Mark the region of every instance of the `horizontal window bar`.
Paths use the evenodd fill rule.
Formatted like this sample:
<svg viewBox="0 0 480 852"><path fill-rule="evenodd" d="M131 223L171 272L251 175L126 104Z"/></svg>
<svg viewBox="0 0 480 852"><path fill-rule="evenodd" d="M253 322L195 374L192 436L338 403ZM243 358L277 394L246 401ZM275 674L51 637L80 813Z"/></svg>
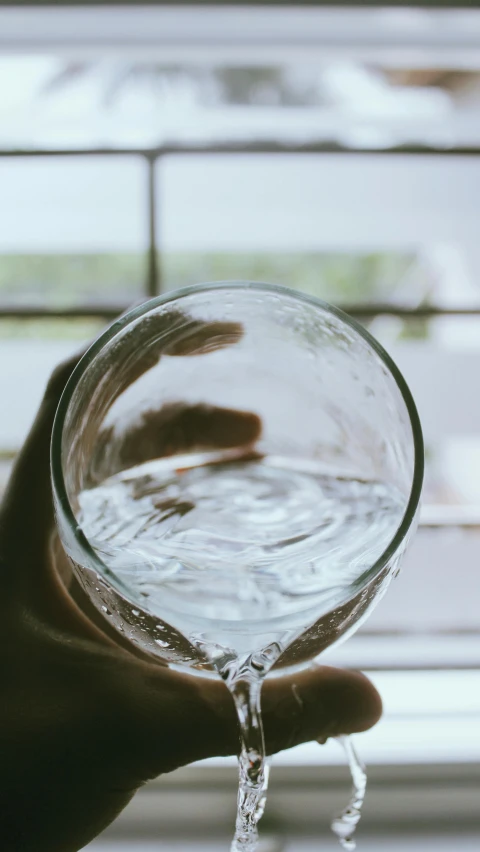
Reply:
<svg viewBox="0 0 480 852"><path fill-rule="evenodd" d="M369 0L365 8L363 0L339 0L334 4L329 0L303 0L299 9L289 0L248 0L240 4L234 0L182 0L176 3L147 0L136 9L135 4L124 0L111 0L92 11L88 7L98 5L90 0L73 0L53 4L44 0L23 0L2 13L0 43L13 50L74 51L78 52L153 51L157 47L157 55L173 59L200 61L212 57L217 60L227 57L233 62L252 57L254 61L278 56L281 51L291 60L302 50L303 55L317 57L319 51L328 51L328 55L343 56L348 51L374 59L393 53L394 59L406 61L413 50L430 58L454 57L462 50L475 58L476 15L471 0L417 0L407 5L425 9L421 17L414 9L395 16L391 7L406 5L404 0ZM336 6L349 6L349 14L345 17ZM0 6L13 6L10 0L1 0ZM374 16L374 10L379 6L384 14ZM22 15L18 7L30 6Z"/></svg>
<svg viewBox="0 0 480 852"><path fill-rule="evenodd" d="M131 305L99 305L87 306L89 305L60 308L41 307L20 305L20 306L9 305L0 307L0 319L58 319L93 318L97 317L109 320L114 319L131 307Z"/></svg>
<svg viewBox="0 0 480 852"><path fill-rule="evenodd" d="M319 141L297 145L266 140L250 142L241 141L209 145L187 144L170 144L155 148L133 148L129 147L109 148L43 149L0 149L0 158L42 157L63 156L140 156L154 160L166 155L223 154L333 154L346 154L383 156L387 155L456 156L480 156L480 146L461 146L441 147L425 145L403 145L384 147L354 147L342 145L335 141Z"/></svg>
<svg viewBox="0 0 480 852"><path fill-rule="evenodd" d="M402 318L408 318L466 317L480 316L480 305L468 307L456 307L420 306L414 308L385 303L373 303L369 304L342 304L338 306L347 314L362 319L368 319L378 316L390 316ZM78 305L73 307L57 308L17 305L8 305L0 306L0 319L9 318L19 319L82 318L98 317L112 320L129 309L132 305L111 305Z"/></svg>

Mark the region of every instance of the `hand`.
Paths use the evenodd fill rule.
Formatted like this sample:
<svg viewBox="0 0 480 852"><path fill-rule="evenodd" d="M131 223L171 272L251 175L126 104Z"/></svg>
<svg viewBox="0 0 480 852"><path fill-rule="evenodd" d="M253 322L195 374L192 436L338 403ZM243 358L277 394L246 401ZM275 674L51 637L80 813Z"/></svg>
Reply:
<svg viewBox="0 0 480 852"><path fill-rule="evenodd" d="M54 415L62 391L75 362L57 368L47 388L38 416L16 463L0 512L0 671L2 695L0 717L0 843L5 852L75 852L94 838L118 815L141 785L157 775L206 757L236 754L240 745L233 703L224 684L174 672L143 655L110 629L81 593L66 564L52 559L53 515L49 465L49 446ZM308 740L368 729L381 715L381 701L372 684L360 674L322 667L293 676L266 681L262 697L267 751L272 753ZM207 434L218 432L219 420L212 408L204 423ZM242 413L239 422L249 435L255 423ZM167 418L171 437L175 419ZM235 414L220 412L220 419Z"/></svg>

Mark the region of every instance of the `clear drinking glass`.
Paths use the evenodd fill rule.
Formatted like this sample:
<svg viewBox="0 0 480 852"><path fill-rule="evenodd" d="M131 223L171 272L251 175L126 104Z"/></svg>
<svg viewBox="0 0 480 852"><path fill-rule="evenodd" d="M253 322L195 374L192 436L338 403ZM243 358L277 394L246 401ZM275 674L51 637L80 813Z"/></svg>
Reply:
<svg viewBox="0 0 480 852"><path fill-rule="evenodd" d="M220 675L233 695L238 714L241 742L238 812L233 851L254 852L259 818L263 812L267 781L260 701L262 680L271 671L307 665L326 648L355 631L385 591L398 566L414 527L423 478L423 437L414 403L402 375L377 342L360 326L336 308L288 289L255 283L225 283L196 286L145 303L114 323L90 348L71 376L58 407L52 442L52 476L59 535L78 578L96 606L132 642L171 665Z"/></svg>

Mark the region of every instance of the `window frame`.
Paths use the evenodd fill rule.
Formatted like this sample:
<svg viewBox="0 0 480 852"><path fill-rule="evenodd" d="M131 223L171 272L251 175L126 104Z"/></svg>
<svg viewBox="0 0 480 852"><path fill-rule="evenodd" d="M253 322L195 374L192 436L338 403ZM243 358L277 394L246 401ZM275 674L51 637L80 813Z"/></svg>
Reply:
<svg viewBox="0 0 480 852"><path fill-rule="evenodd" d="M371 772L370 809L365 829L379 830L387 819L418 827L426 822L461 827L478 817L478 770L471 762L421 765L386 764L374 766ZM100 157L137 156L147 164L148 246L144 298L162 293L158 198L157 166L165 156L258 154L275 155L327 154L393 156L480 157L480 147L439 148L423 146L399 146L387 148L350 148L325 140L303 146L268 142L203 145L171 145L154 148L14 150L0 150L0 158ZM103 14L86 4L79 10L58 7L75 7L77 3L47 4L27 0L28 9L19 11L0 0L0 52L40 51L114 53L123 47L124 27L136 10L106 2ZM176 833L187 824L190 831L203 833L218 820L218 814L228 813L228 831L231 823L229 806L234 799L235 775L232 762L226 769L218 765L197 765L154 782L142 791L108 834L114 839L124 833L157 832L160 823ZM330 815L346 799L347 781L345 770L330 765L323 773L305 765L276 767L271 804L278 815L290 799L299 807L300 797L292 798L300 789L305 801L300 815L292 809L279 821L272 817L270 824L296 833L300 824L316 833L320 820ZM293 45L279 44L278 37L288 18L290 3L263 1L261 10L241 12L245 29L233 55L253 58L261 53L263 61L278 58L287 45L290 56L313 55L326 43L318 37L308 40L308 28ZM372 9L385 3L370 0L370 10L357 0L345 0L346 7L363 6L353 14L346 31L344 15L321 8L325 4L307 0L303 3L320 23L333 13L329 39L337 35L336 55L345 55L353 49L360 59L371 46ZM158 28L168 16L177 15L179 40L171 47L178 61L191 48L196 12L185 32L185 20L191 11L156 3L145 16L134 49L158 49L158 31L152 35L149 21L155 20ZM459 316L480 316L480 306L443 308L432 306L410 307L394 304L344 305L344 310L360 320L382 316L428 318ZM126 304L86 306L62 309L0 305L0 319L97 318L109 321L128 308ZM449 3L442 0L414 4L417 8L445 7L428 13L441 25L431 37L422 61L434 63L453 8L466 23L471 2ZM379 57L393 52L399 62L407 60L411 23L397 16L399 27L388 42L374 47ZM479 50L470 44L466 25L456 40L452 38L447 54L457 62L480 64ZM253 51L248 44L248 33L262 21L277 22L269 43L257 43ZM201 61L211 58L211 41L197 37L195 56ZM231 55L232 24L219 22L218 39L224 38ZM192 792L204 791L202 815L197 810L189 817ZM84 29L80 35L72 33L72 12L83 20ZM422 521L424 527L445 529L445 518ZM53 37L48 22L54 14L59 24ZM204 6L196 0L179 1L176 6ZM220 0L210 4L211 9L235 5ZM115 32L108 30L114 15L119 16ZM414 27L422 27L422 19L409 18ZM465 522L453 519L449 526L462 527ZM242 6L258 6L254 0L245 0ZM317 813L319 801L324 803L321 816ZM453 722L462 725L461 713ZM446 737L453 721L447 720Z"/></svg>

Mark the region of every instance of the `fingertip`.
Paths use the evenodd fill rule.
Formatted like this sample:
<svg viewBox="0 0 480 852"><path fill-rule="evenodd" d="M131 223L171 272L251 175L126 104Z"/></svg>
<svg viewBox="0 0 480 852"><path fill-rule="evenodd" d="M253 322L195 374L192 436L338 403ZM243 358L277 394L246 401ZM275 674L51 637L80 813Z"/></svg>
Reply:
<svg viewBox="0 0 480 852"><path fill-rule="evenodd" d="M266 683L263 699L266 738L268 751L272 753L301 743L346 734L364 731L375 725L382 713L382 701L374 685L362 673L321 666L316 666L292 676L277 678Z"/></svg>
<svg viewBox="0 0 480 852"><path fill-rule="evenodd" d="M371 729L380 719L383 712L383 704L380 694L372 682L363 673L356 671L345 671L346 676L344 685L339 684L339 689L337 706L339 711L337 722L337 734L349 734L362 732Z"/></svg>
<svg viewBox="0 0 480 852"><path fill-rule="evenodd" d="M306 673L306 686L311 695L313 708L316 701L320 703L326 718L326 725L329 735L336 735L357 733L367 730L375 725L382 715L382 700L377 690L371 681L362 672L335 668L327 666L319 666Z"/></svg>

